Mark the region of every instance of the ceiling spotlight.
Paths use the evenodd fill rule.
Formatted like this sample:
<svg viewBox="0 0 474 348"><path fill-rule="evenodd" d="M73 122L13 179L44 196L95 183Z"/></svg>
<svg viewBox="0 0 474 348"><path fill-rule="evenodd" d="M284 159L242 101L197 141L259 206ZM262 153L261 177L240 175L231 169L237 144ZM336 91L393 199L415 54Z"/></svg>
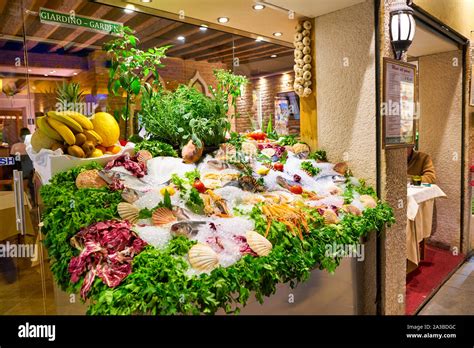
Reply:
<svg viewBox="0 0 474 348"><path fill-rule="evenodd" d="M258 42L264 41L262 40L264 39L260 36L258 36L255 41Z"/></svg>
<svg viewBox="0 0 474 348"><path fill-rule="evenodd" d="M135 8L136 7L132 4L127 4L124 10L125 13L129 14L134 12Z"/></svg>
<svg viewBox="0 0 474 348"><path fill-rule="evenodd" d="M46 77L50 76L48 74L44 74L45 78Z"/></svg>
<svg viewBox="0 0 474 348"><path fill-rule="evenodd" d="M32 72L32 69L28 69L28 72Z"/></svg>
<svg viewBox="0 0 474 348"><path fill-rule="evenodd" d="M78 73L76 72L74 72L73 75L78 75Z"/></svg>
<svg viewBox="0 0 474 348"><path fill-rule="evenodd" d="M220 23L225 23L229 22L229 18L227 17L220 17L216 20Z"/></svg>
<svg viewBox="0 0 474 348"><path fill-rule="evenodd" d="M280 32L275 32L274 31L273 36L277 37L281 37L283 34Z"/></svg>
<svg viewBox="0 0 474 348"><path fill-rule="evenodd" d="M206 31L208 27L207 25L203 24L202 23L199 29L202 31Z"/></svg>
<svg viewBox="0 0 474 348"><path fill-rule="evenodd" d="M179 36L178 35L177 40L181 41L185 41L185 37L183 36Z"/></svg>
<svg viewBox="0 0 474 348"><path fill-rule="evenodd" d="M53 74L57 72L55 70L51 70L50 73L51 74Z"/></svg>
<svg viewBox="0 0 474 348"><path fill-rule="evenodd" d="M146 3L150 3L153 1L151 0L140 0L141 2Z"/></svg>
<svg viewBox="0 0 474 348"><path fill-rule="evenodd" d="M277 56L277 54L273 54L269 57L274 58L278 57Z"/></svg>
<svg viewBox="0 0 474 348"><path fill-rule="evenodd" d="M256 4L252 6L254 10L263 10L265 7L265 5L261 4Z"/></svg>

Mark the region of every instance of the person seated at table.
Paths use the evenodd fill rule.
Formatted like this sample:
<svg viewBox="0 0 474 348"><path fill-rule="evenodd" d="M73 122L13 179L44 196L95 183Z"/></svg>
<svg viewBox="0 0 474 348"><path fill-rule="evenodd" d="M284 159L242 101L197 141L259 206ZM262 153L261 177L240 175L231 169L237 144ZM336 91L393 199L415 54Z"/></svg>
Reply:
<svg viewBox="0 0 474 348"><path fill-rule="evenodd" d="M436 175L434 166L430 155L427 154L420 151L415 151L413 146L412 147L407 148L407 174L410 179L414 176L421 176L421 181L424 183L429 183L433 184L436 180Z"/></svg>

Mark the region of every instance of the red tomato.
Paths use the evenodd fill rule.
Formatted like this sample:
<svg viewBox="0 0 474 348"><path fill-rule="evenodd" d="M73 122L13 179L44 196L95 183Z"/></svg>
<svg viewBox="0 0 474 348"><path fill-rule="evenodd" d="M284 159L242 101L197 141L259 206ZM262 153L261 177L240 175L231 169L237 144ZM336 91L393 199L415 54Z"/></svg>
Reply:
<svg viewBox="0 0 474 348"><path fill-rule="evenodd" d="M194 182L193 187L200 193L205 193L207 189L203 183L198 179L197 178Z"/></svg>
<svg viewBox="0 0 474 348"><path fill-rule="evenodd" d="M301 186L299 185L295 185L290 187L290 191L294 194L302 194L303 192L303 190Z"/></svg>
<svg viewBox="0 0 474 348"><path fill-rule="evenodd" d="M278 163L278 162L273 165L274 170L281 171L282 173L284 169L284 165L282 163Z"/></svg>
<svg viewBox="0 0 474 348"><path fill-rule="evenodd" d="M257 140L262 140L266 139L266 134L262 132L253 132L248 135L248 136L253 139L259 141Z"/></svg>

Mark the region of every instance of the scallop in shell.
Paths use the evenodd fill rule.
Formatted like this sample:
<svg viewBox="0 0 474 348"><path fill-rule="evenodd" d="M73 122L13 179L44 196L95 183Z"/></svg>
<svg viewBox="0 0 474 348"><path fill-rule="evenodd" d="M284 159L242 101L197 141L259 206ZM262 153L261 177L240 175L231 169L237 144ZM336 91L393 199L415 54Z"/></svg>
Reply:
<svg viewBox="0 0 474 348"><path fill-rule="evenodd" d="M127 220L131 223L133 224L134 223L138 220L139 214L140 209L132 204L124 202L122 202L118 204L117 209L119 215L123 220Z"/></svg>
<svg viewBox="0 0 474 348"><path fill-rule="evenodd" d="M152 155L149 151L145 150L139 150L136 155L139 162L146 162L154 157Z"/></svg>
<svg viewBox="0 0 474 348"><path fill-rule="evenodd" d="M254 231L247 231L246 236L247 242L252 250L259 256L268 256L272 249L272 245L270 241L268 241L265 237Z"/></svg>
<svg viewBox="0 0 474 348"><path fill-rule="evenodd" d="M360 199L361 203L367 208L374 208L377 206L377 202L376 201L372 196L368 195L361 195L359 199Z"/></svg>
<svg viewBox="0 0 474 348"><path fill-rule="evenodd" d="M152 219L154 225L161 225L170 223L176 221L177 219L176 217L170 209L164 207L160 207L153 212Z"/></svg>
<svg viewBox="0 0 474 348"><path fill-rule="evenodd" d="M329 209L328 209L324 211L323 215L325 224L335 224L339 222L339 219L337 215L333 210Z"/></svg>
<svg viewBox="0 0 474 348"><path fill-rule="evenodd" d="M211 271L218 266L219 262L217 253L209 246L205 244L198 243L191 248L188 253L189 262L194 269L201 271L207 272Z"/></svg>
<svg viewBox="0 0 474 348"><path fill-rule="evenodd" d="M310 149L308 145L303 143L298 143L294 145L293 144L292 150L296 156L297 156L300 158L305 158L309 155L310 151Z"/></svg>
<svg viewBox="0 0 474 348"><path fill-rule="evenodd" d="M352 214L358 216L360 216L362 213L360 209L353 205L348 204L343 206L342 210L348 214Z"/></svg>
<svg viewBox="0 0 474 348"><path fill-rule="evenodd" d="M340 163L335 164L333 168L334 171L344 176L348 169L348 167L347 163L343 162L338 162Z"/></svg>

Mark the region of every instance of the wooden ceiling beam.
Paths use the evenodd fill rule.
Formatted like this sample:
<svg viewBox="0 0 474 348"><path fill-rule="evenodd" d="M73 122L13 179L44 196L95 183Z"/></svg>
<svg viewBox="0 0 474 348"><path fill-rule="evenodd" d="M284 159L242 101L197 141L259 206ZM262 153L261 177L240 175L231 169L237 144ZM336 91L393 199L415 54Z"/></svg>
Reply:
<svg viewBox="0 0 474 348"><path fill-rule="evenodd" d="M55 4L59 3L59 5L53 6L48 1L48 8L51 8L61 12L80 11L87 3L86 1L68 0L56 0ZM40 23L39 18L37 18L35 26L31 30L31 34L37 37L43 37L47 39L57 30L58 30L59 26L51 25ZM31 41L27 41L27 49L28 51L32 49L37 46L41 42Z"/></svg>
<svg viewBox="0 0 474 348"><path fill-rule="evenodd" d="M264 60L268 60L275 59L277 58L271 58L267 55L259 55L261 56L257 56L249 57L245 59L239 60L240 65L254 62ZM293 50L289 51L283 51L279 53L278 54L278 58L281 57L285 57L290 56L293 54ZM224 63L232 63L231 59L230 61L224 61ZM291 62L291 67L293 64L293 62Z"/></svg>
<svg viewBox="0 0 474 348"><path fill-rule="evenodd" d="M170 48L167 52L170 53L174 53L178 55L182 54L189 50L189 48L196 48L195 46L204 42L213 40L215 43L215 41L219 41L220 43L220 39L224 39L224 38L229 36L228 34L220 32L216 32L209 35L203 34L200 38L194 39L194 36L197 36L197 34L189 38L188 42L181 45Z"/></svg>
<svg viewBox="0 0 474 348"><path fill-rule="evenodd" d="M140 41L141 45L143 45L147 42L156 38L162 36L175 29L183 25L182 23L178 22L174 22L172 23L167 25L151 33L145 37L141 38Z"/></svg>
<svg viewBox="0 0 474 348"><path fill-rule="evenodd" d="M226 47L228 50L228 43L232 43L235 39L234 37L228 34L223 34L225 35L218 40L210 38L202 42L202 44L198 46L194 45L187 49L183 50L179 50L176 52L174 52L175 55L180 57L186 59L185 57L191 57L197 54L202 54L202 51L209 51L209 49L216 49L219 47Z"/></svg>
<svg viewBox="0 0 474 348"><path fill-rule="evenodd" d="M81 43L86 46L93 45L99 40L104 37L108 36L112 36L111 35L100 33L88 33L86 34L90 34L88 39ZM124 22L124 26L130 20L137 15L136 11L131 13L122 13L122 15L116 19L112 20L114 21L119 22ZM76 47L71 50L68 52L73 53L82 50L82 48L78 47ZM113 19L103 18L106 19L111 20Z"/></svg>
<svg viewBox="0 0 474 348"><path fill-rule="evenodd" d="M194 52L189 52L181 56L184 59L198 59L202 57L215 56L213 55L219 54L223 55L231 53L237 49L254 45L254 40L243 38L236 39L232 37L224 42L214 42L214 46L211 46L206 48L202 48Z"/></svg>
<svg viewBox="0 0 474 348"><path fill-rule="evenodd" d="M49 52L55 52L61 48L72 42L87 30L82 28L77 28L64 38L61 40L60 44L56 45L49 50ZM96 18L101 18L114 9L107 6L100 5L93 3L89 4L94 5L94 9L92 13L88 14L83 14L83 15Z"/></svg>
<svg viewBox="0 0 474 348"><path fill-rule="evenodd" d="M6 8L8 1L9 0L0 0L0 14L3 14Z"/></svg>
<svg viewBox="0 0 474 348"><path fill-rule="evenodd" d="M24 4L20 1L14 1L8 2L6 9L2 15L0 19L0 32L3 36L7 35L11 35L16 36L18 31L22 29L23 21L23 6L28 9L32 8L36 1L34 0L26 0ZM8 41L2 41L0 44L0 48L4 47Z"/></svg>
<svg viewBox="0 0 474 348"><path fill-rule="evenodd" d="M271 44L268 44L257 47L252 47L244 49L237 50L234 52L230 52L226 54L221 54L211 55L204 57L197 58L196 60L206 60L211 61L214 59L231 59L235 57L241 57L250 54L250 55L255 54L255 51L260 52L265 51L269 49L274 49L275 45Z"/></svg>
<svg viewBox="0 0 474 348"><path fill-rule="evenodd" d="M177 37L180 36L184 36L185 39L192 35L197 33L200 31L198 27L194 26L190 27L182 26L184 27L178 27L176 30L169 32L168 38L160 38L158 36L155 40L151 40L145 45L143 45L143 49L145 50L152 47L156 47L168 45L171 45L175 47L179 47L182 42L178 42Z"/></svg>

